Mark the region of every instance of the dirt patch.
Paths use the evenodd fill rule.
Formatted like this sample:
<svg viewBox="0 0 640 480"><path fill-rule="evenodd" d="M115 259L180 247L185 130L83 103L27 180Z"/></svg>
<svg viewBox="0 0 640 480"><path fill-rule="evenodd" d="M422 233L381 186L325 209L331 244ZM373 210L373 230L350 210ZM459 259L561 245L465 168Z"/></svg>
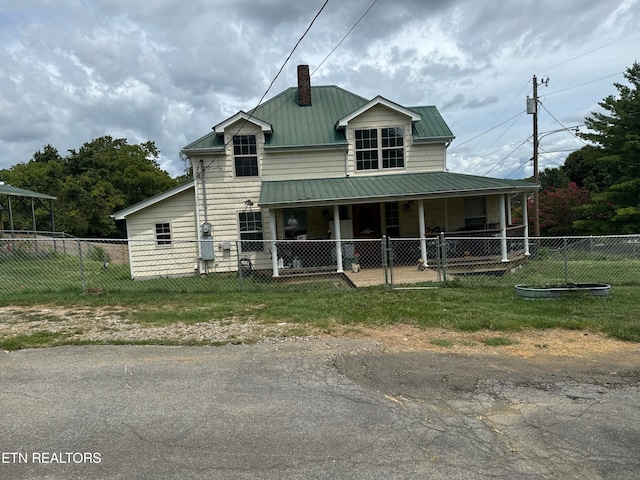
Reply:
<svg viewBox="0 0 640 480"><path fill-rule="evenodd" d="M394 352L433 351L468 354L509 355L528 358L546 355L558 356L583 357L598 354L639 349L640 345L636 343L619 341L598 333L573 330L552 329L548 330L525 330L517 332L498 332L494 331L462 332L440 329L423 329L406 325L397 325L372 329L368 328L343 329L343 335L351 337L366 337L379 342L388 350ZM496 338L510 340L513 344L493 346L486 345Z"/></svg>
<svg viewBox="0 0 640 480"><path fill-rule="evenodd" d="M422 329L407 325L398 325L372 328L353 326L331 326L330 332L299 324L285 323L266 324L255 321L239 321L233 318L188 324L177 322L166 325L154 325L140 324L124 320L124 308L69 308L46 306L23 307L19 306L0 307L0 341L20 335L29 335L42 330L61 334L65 343L86 341L97 342L129 342L162 341L187 344L248 343L263 341L293 341L300 338L325 337L369 339L380 344L385 350L394 352L433 351L468 354L498 354L522 357L553 356L586 357L590 355L632 350L638 350L640 344L615 340L598 333L555 329L551 330L525 330L518 332L497 332L493 331L461 332L439 329ZM488 341L498 337L509 345L490 346Z"/></svg>

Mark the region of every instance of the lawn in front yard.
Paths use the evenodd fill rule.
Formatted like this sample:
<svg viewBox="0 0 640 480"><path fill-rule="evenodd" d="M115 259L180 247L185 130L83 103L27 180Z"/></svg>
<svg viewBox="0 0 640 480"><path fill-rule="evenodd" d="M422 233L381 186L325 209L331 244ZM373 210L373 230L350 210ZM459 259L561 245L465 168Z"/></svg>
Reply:
<svg viewBox="0 0 640 480"><path fill-rule="evenodd" d="M595 298L584 295L553 300L527 300L515 296L513 287L501 286L474 288L459 286L422 290L392 290L379 287L353 289L317 290L310 284L265 292L188 293L118 292L99 290L94 292L42 293L18 296L0 301L6 315L0 317L0 348L9 349L78 343L72 334L63 335L55 327L58 320L52 312L66 309L92 318L108 331L110 325L106 322L104 312L115 312L126 323L144 328L172 325L195 325L206 322L214 322L218 325L247 324L268 326L281 324L307 326L330 333L333 329L382 327L396 325L408 325L422 329L435 328L466 332L485 330L507 333L531 329L563 329L602 333L620 340L640 342L640 286L614 286L609 297ZM180 344L180 338L166 338L165 344ZM29 325L37 320L40 330L29 329ZM156 339L148 343L163 343ZM10 311L12 305L16 306L15 312ZM146 343L143 338L137 343ZM206 338L199 343L206 344Z"/></svg>

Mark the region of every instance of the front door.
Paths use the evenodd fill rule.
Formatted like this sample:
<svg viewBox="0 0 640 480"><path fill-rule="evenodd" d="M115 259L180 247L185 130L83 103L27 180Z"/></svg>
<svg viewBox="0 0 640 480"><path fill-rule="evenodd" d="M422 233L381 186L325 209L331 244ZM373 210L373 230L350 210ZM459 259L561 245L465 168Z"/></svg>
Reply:
<svg viewBox="0 0 640 480"><path fill-rule="evenodd" d="M367 241L364 239L380 239L382 234L380 208L380 204L357 204L352 206L353 220L353 235L355 239L362 239L363 241L355 241L355 248L358 255L360 264L364 268L378 268L382 265L381 247L379 241Z"/></svg>
<svg viewBox="0 0 640 480"><path fill-rule="evenodd" d="M353 230L354 238L381 238L381 223L380 208L379 204L357 204L352 206L353 214Z"/></svg>

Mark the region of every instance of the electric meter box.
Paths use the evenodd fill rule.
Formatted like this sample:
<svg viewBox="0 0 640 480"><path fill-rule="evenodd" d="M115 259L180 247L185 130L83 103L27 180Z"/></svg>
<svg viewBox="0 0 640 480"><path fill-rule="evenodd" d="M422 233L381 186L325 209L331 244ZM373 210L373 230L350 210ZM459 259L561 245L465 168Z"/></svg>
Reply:
<svg viewBox="0 0 640 480"><path fill-rule="evenodd" d="M202 238L200 244L201 242L201 250L202 260L208 261L211 260L215 260L214 247L211 224L207 222L204 222L201 227Z"/></svg>

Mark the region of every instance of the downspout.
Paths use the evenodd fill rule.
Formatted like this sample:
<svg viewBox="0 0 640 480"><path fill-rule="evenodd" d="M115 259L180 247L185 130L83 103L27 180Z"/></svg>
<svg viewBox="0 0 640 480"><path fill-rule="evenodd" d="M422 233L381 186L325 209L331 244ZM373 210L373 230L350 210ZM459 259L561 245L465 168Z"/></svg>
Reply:
<svg viewBox="0 0 640 480"><path fill-rule="evenodd" d="M202 232L201 226L203 222L201 222L198 198L197 192L197 188L194 188L196 200L196 212L198 248L198 267L201 271L204 267L205 273L208 273L208 265L206 261L202 260L203 256L202 251ZM203 158L199 160L200 166L200 174L202 193L202 202L204 217L204 222L207 222L208 217L206 191L205 171Z"/></svg>
<svg viewBox="0 0 640 480"><path fill-rule="evenodd" d="M345 154L345 177L349 177L349 152L348 147Z"/></svg>
<svg viewBox="0 0 640 480"><path fill-rule="evenodd" d="M205 174L204 163L202 159L200 159L200 163L201 181L203 197L203 204L204 222L207 222L208 220L207 199L206 190Z"/></svg>

